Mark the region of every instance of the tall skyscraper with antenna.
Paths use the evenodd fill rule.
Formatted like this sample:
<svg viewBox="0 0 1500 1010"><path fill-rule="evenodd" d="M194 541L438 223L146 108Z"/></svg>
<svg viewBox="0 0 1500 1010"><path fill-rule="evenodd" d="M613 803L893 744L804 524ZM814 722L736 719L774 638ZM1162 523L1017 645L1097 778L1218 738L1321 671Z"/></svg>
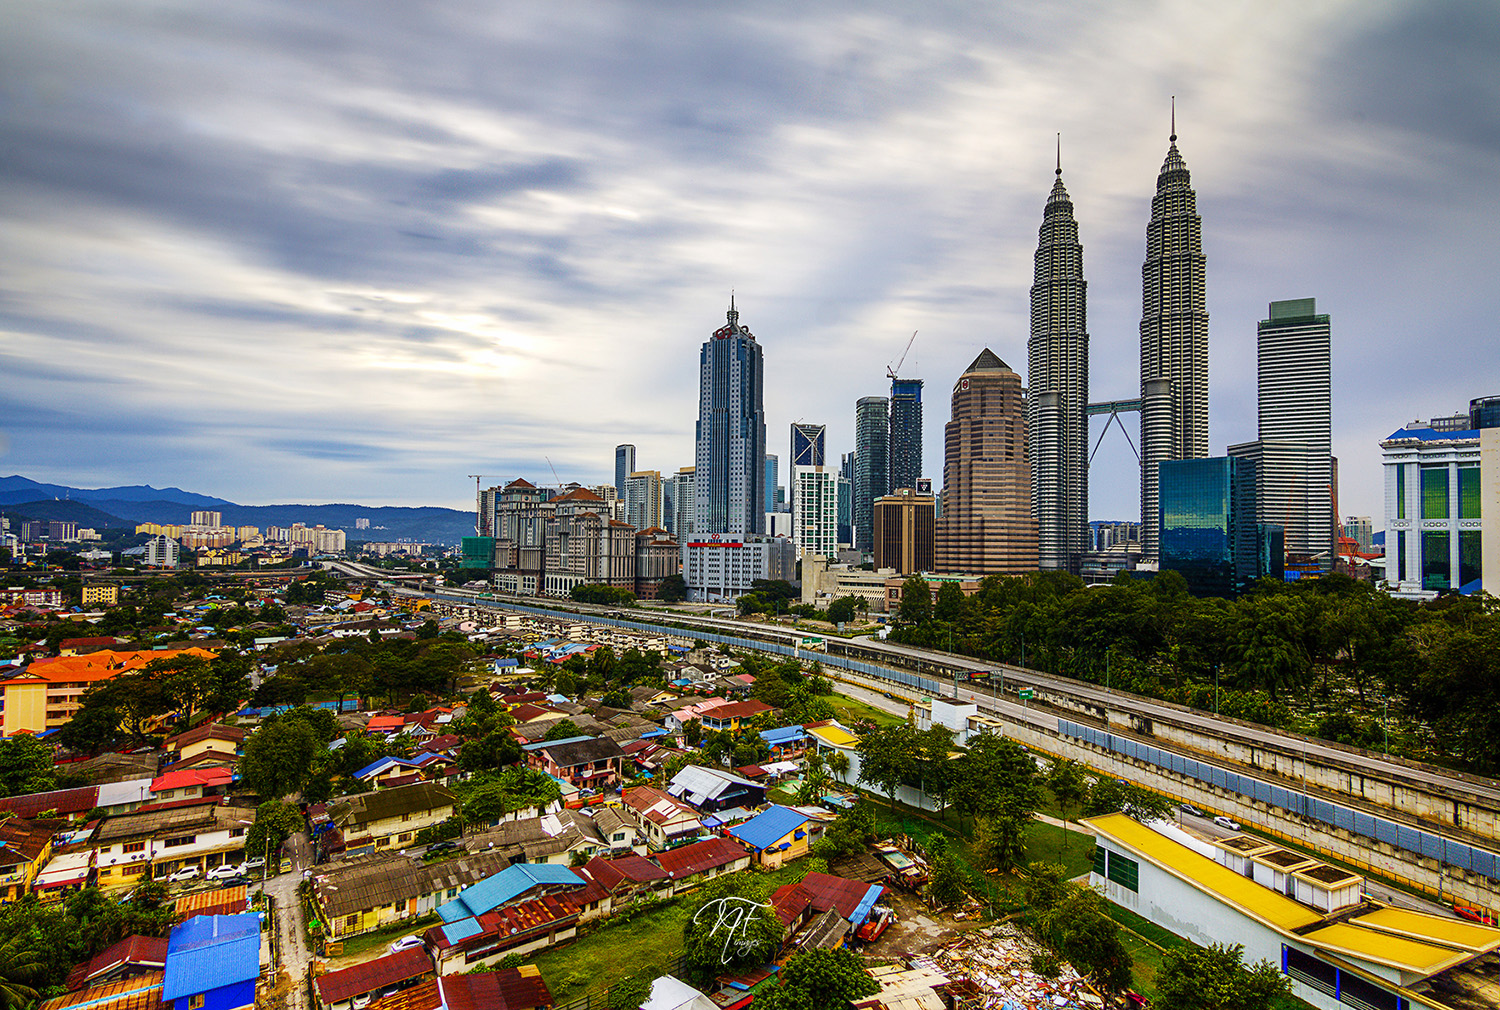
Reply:
<svg viewBox="0 0 1500 1010"><path fill-rule="evenodd" d="M1060 141L1055 182L1047 201L1034 260L1034 279L1030 299L1031 317L1028 356L1027 433L1031 472L1031 505L1037 527L1039 567L1044 570L1073 570L1080 555L1089 550L1088 505L1088 341L1083 254L1072 204L1061 177Z"/></svg>
<svg viewBox="0 0 1500 1010"><path fill-rule="evenodd" d="M1145 558L1158 557L1158 471L1161 461L1208 457L1209 323L1205 287L1206 263L1201 244L1201 220L1196 211L1196 198L1187 168L1176 144L1174 101L1169 149L1159 175L1146 235L1146 257L1143 267L1143 309L1140 327L1142 553Z"/></svg>
<svg viewBox="0 0 1500 1010"><path fill-rule="evenodd" d="M700 412L697 424L694 487L697 503L693 520L695 534L764 533L765 525L766 431L763 398L763 352L752 333L741 325L732 297L725 326L718 328L700 351Z"/></svg>

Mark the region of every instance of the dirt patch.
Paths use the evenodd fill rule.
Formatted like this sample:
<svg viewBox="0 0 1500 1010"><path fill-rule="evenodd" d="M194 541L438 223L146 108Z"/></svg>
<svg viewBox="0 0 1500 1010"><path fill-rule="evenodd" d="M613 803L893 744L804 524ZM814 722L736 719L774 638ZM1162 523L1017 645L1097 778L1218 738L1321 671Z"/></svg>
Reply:
<svg viewBox="0 0 1500 1010"><path fill-rule="evenodd" d="M951 915L933 913L920 899L904 891L890 890L883 900L894 908L896 915L895 919L880 938L862 949L863 954L874 957L898 959L928 953L959 934L981 928L986 924L974 919L957 920Z"/></svg>

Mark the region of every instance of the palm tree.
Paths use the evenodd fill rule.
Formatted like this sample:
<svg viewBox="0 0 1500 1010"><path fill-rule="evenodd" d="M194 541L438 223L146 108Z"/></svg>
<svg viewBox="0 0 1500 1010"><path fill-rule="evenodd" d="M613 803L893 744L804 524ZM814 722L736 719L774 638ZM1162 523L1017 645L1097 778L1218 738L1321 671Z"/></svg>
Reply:
<svg viewBox="0 0 1500 1010"><path fill-rule="evenodd" d="M38 997L38 992L24 981L32 979L43 966L40 958L34 950L21 947L22 933L18 932L0 944L0 1010L19 1010L34 1003Z"/></svg>

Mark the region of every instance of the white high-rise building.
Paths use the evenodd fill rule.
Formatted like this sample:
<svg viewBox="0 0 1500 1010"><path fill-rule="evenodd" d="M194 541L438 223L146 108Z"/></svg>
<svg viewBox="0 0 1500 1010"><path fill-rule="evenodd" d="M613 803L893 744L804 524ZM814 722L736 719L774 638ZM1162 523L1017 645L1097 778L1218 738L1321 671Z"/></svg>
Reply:
<svg viewBox="0 0 1500 1010"><path fill-rule="evenodd" d="M1228 447L1231 455L1256 459L1256 521L1283 527L1285 553L1292 558L1316 559L1324 571L1331 571L1334 558L1334 499L1331 448L1331 329L1329 316L1316 314L1315 298L1271 302L1268 317L1257 326L1258 396L1258 441Z"/></svg>
<svg viewBox="0 0 1500 1010"><path fill-rule="evenodd" d="M825 465L826 426L798 422L791 425L791 461L790 481L792 522L792 539L796 546L798 559L810 553L836 557L838 541L838 473Z"/></svg>
<svg viewBox="0 0 1500 1010"><path fill-rule="evenodd" d="M624 521L638 530L653 528L663 528L663 506L664 498L660 471L639 471L629 475L626 480L625 513Z"/></svg>
<svg viewBox="0 0 1500 1010"><path fill-rule="evenodd" d="M697 502L695 487L695 466L681 467L674 478L674 491L673 496L674 518L671 533L680 541L695 531L694 518Z"/></svg>

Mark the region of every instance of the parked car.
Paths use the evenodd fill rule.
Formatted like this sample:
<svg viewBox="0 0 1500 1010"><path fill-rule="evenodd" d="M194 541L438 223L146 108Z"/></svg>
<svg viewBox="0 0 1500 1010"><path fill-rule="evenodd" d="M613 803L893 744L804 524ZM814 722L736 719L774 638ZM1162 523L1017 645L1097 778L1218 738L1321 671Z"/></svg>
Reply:
<svg viewBox="0 0 1500 1010"><path fill-rule="evenodd" d="M422 946L424 942L420 935L408 935L392 942L389 946L390 952L394 953L413 948Z"/></svg>
<svg viewBox="0 0 1500 1010"><path fill-rule="evenodd" d="M1218 815L1213 818L1214 823L1226 828L1237 831L1241 829L1241 825L1229 817L1222 815Z"/></svg>
<svg viewBox="0 0 1500 1010"><path fill-rule="evenodd" d="M222 881L242 875L239 866L235 864L225 864L210 869L206 875L207 880Z"/></svg>
<svg viewBox="0 0 1500 1010"><path fill-rule="evenodd" d="M243 875L249 876L260 873L266 865L265 859L257 857L256 858L248 859L239 866L239 872Z"/></svg>
<svg viewBox="0 0 1500 1010"><path fill-rule="evenodd" d="M190 864L182 867L168 876L167 881L174 883L184 882L196 879L200 877L200 868L195 864Z"/></svg>

